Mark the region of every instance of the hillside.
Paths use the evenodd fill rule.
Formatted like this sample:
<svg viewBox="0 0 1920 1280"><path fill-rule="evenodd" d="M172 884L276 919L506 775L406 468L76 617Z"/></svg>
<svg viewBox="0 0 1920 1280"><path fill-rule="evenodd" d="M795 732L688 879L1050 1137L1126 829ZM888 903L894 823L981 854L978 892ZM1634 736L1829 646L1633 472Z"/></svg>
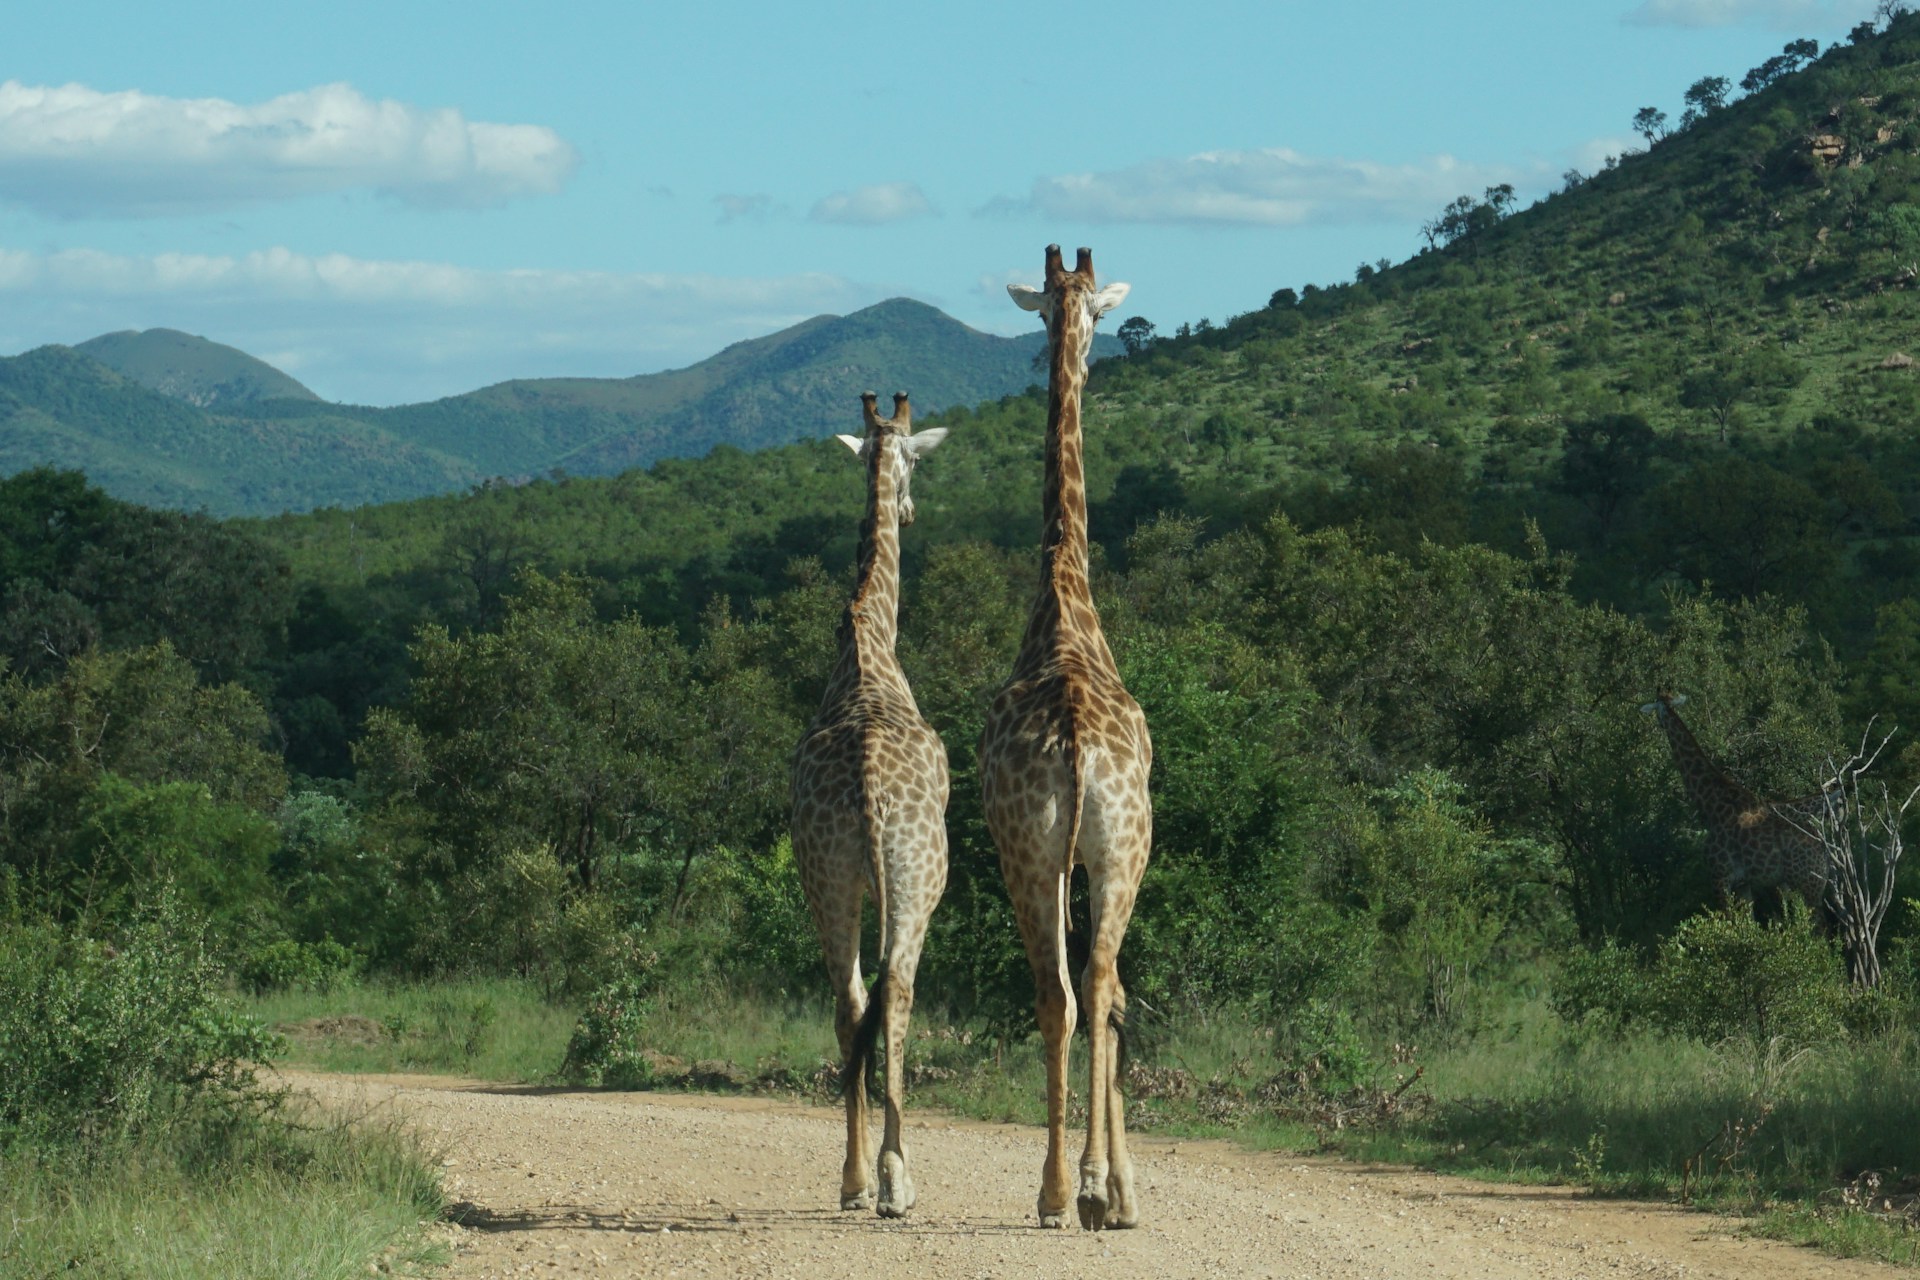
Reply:
<svg viewBox="0 0 1920 1280"><path fill-rule="evenodd" d="M159 328L142 331L125 331L99 336L73 348L147 388L203 408L263 400L287 399L319 400L313 392L285 373L235 348L175 330Z"/></svg>
<svg viewBox="0 0 1920 1280"><path fill-rule="evenodd" d="M625 379L516 380L426 404L384 409L328 404L276 370L234 349L167 330L106 335L72 349L46 347L0 363L0 468L9 473L42 464L83 470L114 495L132 501L233 515L360 505L461 490L484 478L519 480L557 470L599 476L667 458L699 456L720 443L751 451L844 430L861 390L908 388L925 411L992 400L1031 384L1041 332L1006 339L971 330L925 304L897 298L843 317L821 316L766 337L741 342L692 367ZM1109 336L1099 349L1110 354L1120 346Z"/></svg>
<svg viewBox="0 0 1920 1280"><path fill-rule="evenodd" d="M1919 592L1920 377L1915 278L1920 236L1920 19L1902 18L1891 30L1792 70L1522 211L1497 190L1436 211L1433 245L1413 258L1338 285L1277 288L1271 306L1096 364L1090 383L1088 463L1095 532L1116 556L1138 520L1164 508L1203 517L1216 535L1283 509L1304 526L1356 522L1390 550L1477 540L1520 551L1536 527L1550 548L1575 553L1580 590L1636 613L1663 611L1665 592L1708 584L1735 596L1771 595L1805 605L1834 643L1855 656L1873 647L1879 611ZM340 557L346 522L328 516L278 525L302 573L337 582L415 570L433 551L421 530L506 522L525 559L607 575L676 573L684 594L654 607L696 613L698 591L726 582L739 598L769 587L790 555L850 555L852 527L827 518L845 486L830 449L809 445L657 466L609 485L495 494L355 514L352 568ZM1030 394L940 419L956 432L917 485L928 543L980 538L1018 548L1033 540L1042 403ZM1103 269L1124 279L1127 264L1103 258Z"/></svg>
<svg viewBox="0 0 1920 1280"><path fill-rule="evenodd" d="M423 448L319 404L313 416L240 418L213 413L146 387L71 348L50 345L0 362L0 475L42 466L80 470L116 497L150 506L229 514L297 509L312 505L315 488L343 506L462 487L479 478L463 461Z"/></svg>
<svg viewBox="0 0 1920 1280"><path fill-rule="evenodd" d="M558 467L576 475L606 475L668 457L695 457L722 443L749 450L821 437L846 429L850 405L862 390L907 388L926 412L996 399L1034 382L1033 359L1044 339L1039 331L1010 340L974 331L927 305L898 297L843 317L821 316L766 337L744 341L688 368L621 380L555 379L512 381L443 401L369 412L367 419L416 442L472 458L484 472L509 476L536 474ZM1100 350L1109 355L1119 347L1110 337Z"/></svg>

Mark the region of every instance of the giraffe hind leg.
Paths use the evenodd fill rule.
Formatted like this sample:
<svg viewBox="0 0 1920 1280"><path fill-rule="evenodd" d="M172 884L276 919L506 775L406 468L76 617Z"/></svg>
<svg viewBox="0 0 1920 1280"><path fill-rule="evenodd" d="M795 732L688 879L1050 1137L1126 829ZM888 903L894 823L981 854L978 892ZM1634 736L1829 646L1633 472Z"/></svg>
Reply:
<svg viewBox="0 0 1920 1280"><path fill-rule="evenodd" d="M859 966L860 912L865 888L849 876L838 881L823 877L802 880L821 941L835 1003L835 1033L843 1064L853 1059L860 1027L868 1006ZM846 1126L846 1140L839 1201L842 1209L865 1209L874 1205L875 1191L868 1123L868 1093L862 1073L843 1073Z"/></svg>
<svg viewBox="0 0 1920 1280"><path fill-rule="evenodd" d="M1116 980L1114 1005L1110 1018L1113 1041L1108 1097L1109 1139L1108 1205L1104 1224L1106 1229L1128 1229L1138 1225L1139 1215L1134 1189L1134 1170L1127 1144L1125 1125L1125 1099L1122 1085L1126 1072L1125 992Z"/></svg>
<svg viewBox="0 0 1920 1280"><path fill-rule="evenodd" d="M1095 886L1091 949L1082 981L1089 1045L1088 1133L1081 1163L1077 1210L1083 1229L1104 1230L1115 1205L1114 1189L1118 1185L1130 1211L1132 1174L1124 1140L1124 1099L1119 1088L1116 1016L1121 1012L1122 1000L1116 966L1118 950L1132 906L1132 887L1110 886L1110 895L1103 904L1099 885Z"/></svg>

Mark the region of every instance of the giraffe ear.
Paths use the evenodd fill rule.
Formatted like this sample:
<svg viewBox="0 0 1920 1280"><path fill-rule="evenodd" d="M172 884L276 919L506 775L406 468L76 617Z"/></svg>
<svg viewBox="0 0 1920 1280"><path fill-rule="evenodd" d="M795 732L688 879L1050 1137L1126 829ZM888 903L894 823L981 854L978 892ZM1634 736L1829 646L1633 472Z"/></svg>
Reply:
<svg viewBox="0 0 1920 1280"><path fill-rule="evenodd" d="M934 427L905 438L902 443L909 453L916 458L921 457L930 452L946 438L949 429L942 427Z"/></svg>
<svg viewBox="0 0 1920 1280"><path fill-rule="evenodd" d="M1638 709L1642 714L1653 714L1657 712L1659 708L1659 702L1649 702L1640 705Z"/></svg>
<svg viewBox="0 0 1920 1280"><path fill-rule="evenodd" d="M836 438L846 445L857 455L863 451L865 440L861 437L844 434L837 434Z"/></svg>
<svg viewBox="0 0 1920 1280"><path fill-rule="evenodd" d="M1117 282L1108 285L1097 292L1092 299L1093 317L1095 321L1120 305L1128 295L1131 287L1129 283Z"/></svg>
<svg viewBox="0 0 1920 1280"><path fill-rule="evenodd" d="M1687 695L1683 694L1675 694L1667 700L1670 707L1678 707L1686 704L1688 700Z"/></svg>
<svg viewBox="0 0 1920 1280"><path fill-rule="evenodd" d="M1007 291L1017 306L1026 311L1040 311L1045 307L1046 297L1043 291L1021 284L1008 284Z"/></svg>

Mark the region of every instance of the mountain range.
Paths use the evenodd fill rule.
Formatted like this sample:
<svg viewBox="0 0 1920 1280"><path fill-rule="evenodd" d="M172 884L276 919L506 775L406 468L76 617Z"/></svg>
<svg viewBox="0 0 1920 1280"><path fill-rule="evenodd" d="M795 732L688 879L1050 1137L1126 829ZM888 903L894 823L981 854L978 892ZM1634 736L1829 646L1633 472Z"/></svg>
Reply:
<svg viewBox="0 0 1920 1280"><path fill-rule="evenodd" d="M898 297L844 316L819 316L774 334L738 343L688 368L619 379L563 378L513 380L434 402L385 408L332 404L271 365L235 348L167 328L106 334L73 347L46 346L0 361L0 475L42 465L81 470L115 497L154 506L205 510L216 515L256 515L383 502L461 490L487 479L519 480L556 471L603 476L671 457L697 457L722 444L751 451L851 429L860 391L908 389L921 413L991 401L1032 385L1043 332L1008 338L981 333L922 303ZM1104 334L1095 355L1114 354L1121 344Z"/></svg>

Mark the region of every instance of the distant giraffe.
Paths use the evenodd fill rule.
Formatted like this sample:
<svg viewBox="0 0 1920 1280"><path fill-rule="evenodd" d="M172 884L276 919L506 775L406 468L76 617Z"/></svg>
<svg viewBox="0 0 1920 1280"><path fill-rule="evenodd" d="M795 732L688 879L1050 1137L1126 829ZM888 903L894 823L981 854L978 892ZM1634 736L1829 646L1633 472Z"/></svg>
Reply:
<svg viewBox="0 0 1920 1280"><path fill-rule="evenodd" d="M1702 818L1707 832L1706 855L1722 902L1755 901L1760 890L1790 891L1802 899L1817 919L1822 917L1828 870L1827 852L1807 827L1828 811L1823 794L1787 801L1765 801L1735 779L1707 754L1676 711L1686 698L1663 693L1640 709L1654 715L1666 734L1686 794Z"/></svg>
<svg viewBox="0 0 1920 1280"><path fill-rule="evenodd" d="M1114 1025L1126 1003L1115 965L1151 846L1150 741L1143 713L1123 686L1094 608L1088 577L1088 528L1082 457L1081 400L1094 324L1127 296L1125 283L1096 290L1090 250L1082 248L1070 273L1056 244L1046 249L1044 289L1008 286L1016 303L1045 317L1049 341L1049 395L1042 504L1041 581L1012 674L989 705L980 751L984 807L1035 981L1037 1014L1046 1052L1048 1148L1037 1209L1042 1227L1063 1227L1071 1183L1065 1147L1068 1052L1077 1013L1067 954L1069 882L1076 863L1088 869L1091 944L1081 984L1089 1038L1088 1134L1080 1165L1077 1213L1084 1228L1131 1227L1139 1221L1133 1169L1126 1145Z"/></svg>
<svg viewBox="0 0 1920 1280"><path fill-rule="evenodd" d="M948 864L944 815L950 787L944 743L922 717L895 655L899 586L899 528L915 519L908 483L915 463L946 436L942 427L911 435L908 396L896 394L892 419L880 419L870 391L862 397L865 437L838 436L865 461L868 481L855 588L840 625L837 658L819 711L795 751L792 770L792 840L797 869L818 931L835 996L835 1029L845 1063L847 1139L841 1190L842 1209L875 1207L882 1217L902 1217L916 1202L903 1141L904 1047L917 965L929 919L945 887ZM876 1187L867 1123L866 1068L877 1036L885 1043L885 1120ZM872 891L881 928L875 980L870 997L862 987L859 952L862 902Z"/></svg>

